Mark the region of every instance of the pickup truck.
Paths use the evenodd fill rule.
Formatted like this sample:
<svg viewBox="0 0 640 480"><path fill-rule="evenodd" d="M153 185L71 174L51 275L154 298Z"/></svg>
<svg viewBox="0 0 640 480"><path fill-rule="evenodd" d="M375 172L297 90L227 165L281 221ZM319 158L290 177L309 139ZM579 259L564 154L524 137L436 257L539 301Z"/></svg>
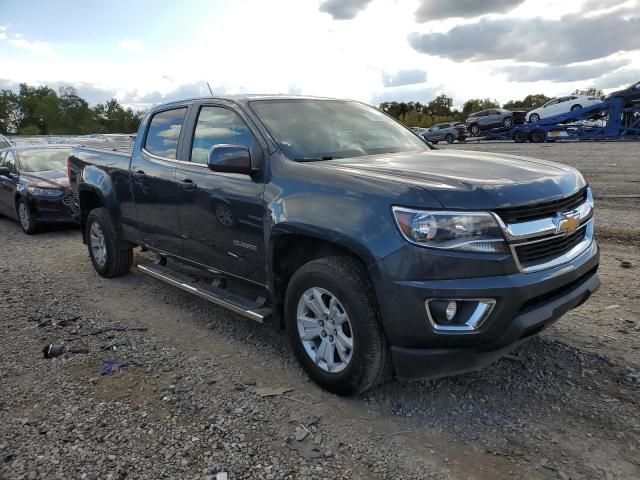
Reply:
<svg viewBox="0 0 640 480"><path fill-rule="evenodd" d="M341 395L359 394L394 376L401 379L433 378L474 370L491 363L589 298L598 288L599 251L594 238L593 195L580 172L562 164L510 155L434 149L415 133L378 110L356 101L290 96L246 96L204 98L161 105L150 110L143 119L131 155L86 148L74 148L68 160L69 182L78 198L84 240L96 272L108 278L129 272L135 247L155 253L157 261L138 265L139 271L241 315L286 331L292 350L308 375L323 388Z"/></svg>

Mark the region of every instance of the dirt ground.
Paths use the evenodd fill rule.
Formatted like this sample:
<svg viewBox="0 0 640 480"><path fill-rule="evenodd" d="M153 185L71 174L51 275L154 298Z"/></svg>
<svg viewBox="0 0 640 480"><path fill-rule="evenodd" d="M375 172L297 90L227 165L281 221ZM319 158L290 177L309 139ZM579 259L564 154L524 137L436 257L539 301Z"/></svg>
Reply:
<svg viewBox="0 0 640 480"><path fill-rule="evenodd" d="M600 271L603 287L590 300L506 358L479 372L428 382L391 382L360 398L341 398L325 393L310 382L292 358L283 335L229 313L135 272L115 280L104 280L94 272L77 230L52 230L27 238L16 223L0 218L0 337L3 341L0 357L0 479L37 478L222 478L218 472L227 472L229 478L496 479L640 479L640 186L640 143L531 144L493 143L443 147L484 150L549 159L580 168L593 187L597 201L597 229L602 257ZM41 349L46 343L76 344L79 340L90 352L43 360ZM100 363L108 358L128 361L129 367L114 375L100 376ZM268 397L261 396L263 387L291 389ZM149 255L137 253L136 262L149 262ZM143 331L101 329L137 326Z"/></svg>

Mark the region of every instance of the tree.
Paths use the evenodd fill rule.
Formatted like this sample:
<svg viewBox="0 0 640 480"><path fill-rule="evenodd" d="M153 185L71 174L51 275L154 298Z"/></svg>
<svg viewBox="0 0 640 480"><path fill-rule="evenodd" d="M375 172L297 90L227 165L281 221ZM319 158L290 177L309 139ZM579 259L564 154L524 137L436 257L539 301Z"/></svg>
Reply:
<svg viewBox="0 0 640 480"><path fill-rule="evenodd" d="M445 95L440 95L430 102L427 107L428 112L430 115L441 116L451 115L452 112L451 109L453 105L453 99Z"/></svg>
<svg viewBox="0 0 640 480"><path fill-rule="evenodd" d="M504 104L503 108L510 110L517 109L533 109L541 106L553 98L549 97L543 94L534 94L526 96L523 100L512 100Z"/></svg>
<svg viewBox="0 0 640 480"><path fill-rule="evenodd" d="M591 88L583 89L576 89L574 92L575 95L582 95L599 97L603 97L604 93L602 89L598 89L594 87L589 87Z"/></svg>
<svg viewBox="0 0 640 480"><path fill-rule="evenodd" d="M7 134L14 133L17 131L18 125L17 126L19 112L18 101L18 97L14 92L4 89L6 90L0 90L0 134Z"/></svg>
<svg viewBox="0 0 640 480"><path fill-rule="evenodd" d="M488 109L493 108L499 108L500 104L496 100L492 100L489 98L482 99L471 99L466 101L463 106L462 112L465 116L479 111Z"/></svg>
<svg viewBox="0 0 640 480"><path fill-rule="evenodd" d="M20 131L27 126L34 126L38 128L40 134L48 134L52 129L55 130L58 124L59 118L58 111L59 107L57 93L50 88L45 86L39 87L31 87L26 84L20 84L18 98L19 115L18 116L18 130Z"/></svg>

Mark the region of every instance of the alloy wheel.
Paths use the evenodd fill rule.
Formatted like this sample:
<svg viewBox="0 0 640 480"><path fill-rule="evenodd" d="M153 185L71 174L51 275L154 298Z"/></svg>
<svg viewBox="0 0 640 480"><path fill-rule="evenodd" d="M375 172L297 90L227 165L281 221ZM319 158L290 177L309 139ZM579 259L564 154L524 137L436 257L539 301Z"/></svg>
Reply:
<svg viewBox="0 0 640 480"><path fill-rule="evenodd" d="M305 291L299 299L297 309L297 324L299 336L307 355L322 370L329 373L338 373L347 368L353 358L354 341L352 329L348 314L337 297L332 293L322 288L314 287Z"/></svg>
<svg viewBox="0 0 640 480"><path fill-rule="evenodd" d="M94 222L91 226L90 231L89 240L92 253L93 257L96 262L100 267L104 267L106 263L107 259L107 252L106 248L104 232L99 224Z"/></svg>
<svg viewBox="0 0 640 480"><path fill-rule="evenodd" d="M19 202L18 212L21 225L24 230L29 230L31 225L31 221L30 212L27 206L24 202Z"/></svg>

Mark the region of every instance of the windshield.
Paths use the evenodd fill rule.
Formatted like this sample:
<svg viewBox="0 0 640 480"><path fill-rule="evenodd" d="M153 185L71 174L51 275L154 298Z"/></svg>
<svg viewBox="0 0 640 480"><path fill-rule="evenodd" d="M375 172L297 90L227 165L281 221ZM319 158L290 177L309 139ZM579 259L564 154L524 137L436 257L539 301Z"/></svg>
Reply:
<svg viewBox="0 0 640 480"><path fill-rule="evenodd" d="M288 158L299 160L321 160L400 152L429 150L428 146L416 135L389 117L377 110L356 102L336 100L280 99L252 101L250 105Z"/></svg>
<svg viewBox="0 0 640 480"><path fill-rule="evenodd" d="M63 149L58 148L54 149L31 149L19 151L19 156L20 168L22 172L27 173L66 169L67 159L70 153L70 149Z"/></svg>

